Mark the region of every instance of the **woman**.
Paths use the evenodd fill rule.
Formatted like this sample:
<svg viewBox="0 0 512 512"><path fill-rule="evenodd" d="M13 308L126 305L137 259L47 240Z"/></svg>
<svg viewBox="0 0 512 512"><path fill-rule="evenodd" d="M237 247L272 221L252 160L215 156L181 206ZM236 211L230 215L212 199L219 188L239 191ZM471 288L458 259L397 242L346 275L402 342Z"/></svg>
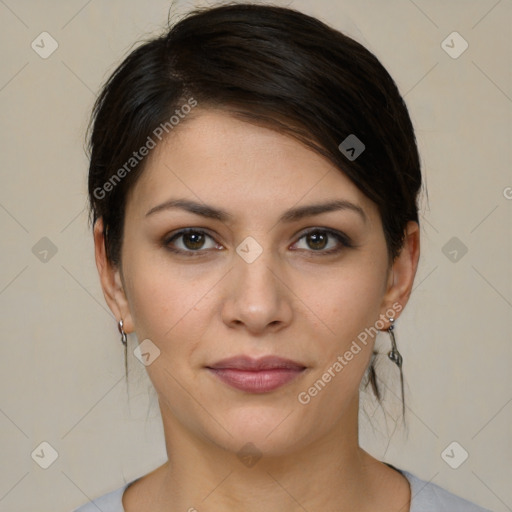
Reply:
<svg viewBox="0 0 512 512"><path fill-rule="evenodd" d="M82 507L77 511L131 512L303 510L370 511L484 511L480 507L375 458L360 448L358 440L359 388L369 383L378 400L380 393L373 363L373 348L377 331L389 332L389 361L402 374L402 359L394 338L394 324L409 299L419 258L418 195L421 185L420 161L410 117L393 80L374 55L352 39L299 12L283 8L240 4L192 12L165 34L135 49L108 80L95 106L90 142L89 192L98 270L106 301L118 321L122 341L127 348L127 334L135 333L140 343L134 354L144 363L158 396L168 456L167 463Z"/></svg>

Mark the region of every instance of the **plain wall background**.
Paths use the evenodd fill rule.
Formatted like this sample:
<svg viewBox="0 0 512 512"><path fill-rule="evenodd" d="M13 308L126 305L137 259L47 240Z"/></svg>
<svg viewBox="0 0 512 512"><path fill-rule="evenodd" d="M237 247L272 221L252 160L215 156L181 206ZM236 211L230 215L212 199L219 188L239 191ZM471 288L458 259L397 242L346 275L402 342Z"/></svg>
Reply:
<svg viewBox="0 0 512 512"><path fill-rule="evenodd" d="M0 80L2 185L0 189L1 264L0 275L1 346L0 433L2 452L0 467L0 511L65 512L150 471L167 460L156 395L142 365L130 354L138 342L129 337L129 400L124 379L124 353L114 318L105 304L94 261L92 235L87 224L86 193L87 160L83 148L89 113L99 87L136 42L160 30L166 22L171 1L99 0L48 1L8 0L0 2L0 35L2 58ZM512 389L511 368L512 268L512 172L511 159L512 79L512 2L508 0L317 0L274 3L292 6L314 15L350 35L374 52L396 81L408 105L416 129L429 201L422 199L422 255L411 300L396 326L397 342L404 359L408 429L395 428L397 380L389 361L381 360L380 374L390 387L384 406L390 412L386 417L363 397L366 414L361 414L361 445L374 455L497 512L512 511ZM457 441L470 455L458 469L452 469L440 455L451 442ZM60 46L44 60L30 46L42 31L48 31ZM451 58L440 45L455 30L470 44L458 59ZM45 470L30 456L44 440L58 452L58 458ZM381 350L389 350L388 336L379 335ZM177 2L178 13L199 2ZM49 247L47 237L58 252L41 253Z"/></svg>

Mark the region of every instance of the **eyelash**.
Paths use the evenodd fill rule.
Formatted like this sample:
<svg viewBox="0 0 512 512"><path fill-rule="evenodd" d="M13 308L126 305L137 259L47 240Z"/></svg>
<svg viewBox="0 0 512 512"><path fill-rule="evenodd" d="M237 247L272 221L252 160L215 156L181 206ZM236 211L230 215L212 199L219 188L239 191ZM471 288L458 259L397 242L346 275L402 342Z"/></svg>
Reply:
<svg viewBox="0 0 512 512"><path fill-rule="evenodd" d="M345 248L351 248L355 247L349 237L342 233L328 228L313 228L302 234L295 243L314 233L323 233L329 235L337 240L342 245L333 249L325 250L306 250L317 256L326 256L339 253ZM208 249L186 250L179 249L169 246L175 240L186 234L192 233L205 235L213 240L213 237L204 230L192 228L187 228L182 230L181 230L171 236L164 239L163 244L166 249L174 253L185 255L188 257L198 257L203 256Z"/></svg>

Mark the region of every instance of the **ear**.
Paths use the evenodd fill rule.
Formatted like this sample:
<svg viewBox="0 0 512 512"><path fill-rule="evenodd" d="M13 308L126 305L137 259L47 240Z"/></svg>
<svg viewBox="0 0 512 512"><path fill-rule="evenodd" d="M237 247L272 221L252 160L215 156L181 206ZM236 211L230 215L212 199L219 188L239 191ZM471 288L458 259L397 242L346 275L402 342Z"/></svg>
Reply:
<svg viewBox="0 0 512 512"><path fill-rule="evenodd" d="M119 268L108 261L106 254L104 233L103 220L100 218L95 222L94 231L95 259L105 300L113 313L117 321L123 319L123 328L126 333L132 332L134 328L133 322L126 297L121 277L121 272Z"/></svg>
<svg viewBox="0 0 512 512"><path fill-rule="evenodd" d="M405 234L404 243L400 253L393 262L389 274L386 292L382 304L381 318L387 319L389 315L385 315L385 311L391 310L395 312L394 319L398 317L408 301L410 296L418 264L420 251L420 232L418 223L413 221L409 221L405 230Z"/></svg>

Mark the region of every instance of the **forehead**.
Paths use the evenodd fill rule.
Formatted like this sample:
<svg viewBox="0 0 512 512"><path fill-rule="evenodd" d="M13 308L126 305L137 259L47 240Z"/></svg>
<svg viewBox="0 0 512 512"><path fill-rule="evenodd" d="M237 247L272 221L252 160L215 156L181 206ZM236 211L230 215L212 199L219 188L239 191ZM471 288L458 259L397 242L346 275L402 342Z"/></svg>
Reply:
<svg viewBox="0 0 512 512"><path fill-rule="evenodd" d="M142 175L131 192L128 204L130 209L139 216L156 204L174 197L187 197L196 201L216 204L228 210L260 213L272 211L278 213L294 204L316 202L320 199L344 199L360 205L370 217L377 214L376 206L355 185L350 179L327 159L293 137L263 126L243 121L224 111L196 108L193 114L177 127L148 155Z"/></svg>

